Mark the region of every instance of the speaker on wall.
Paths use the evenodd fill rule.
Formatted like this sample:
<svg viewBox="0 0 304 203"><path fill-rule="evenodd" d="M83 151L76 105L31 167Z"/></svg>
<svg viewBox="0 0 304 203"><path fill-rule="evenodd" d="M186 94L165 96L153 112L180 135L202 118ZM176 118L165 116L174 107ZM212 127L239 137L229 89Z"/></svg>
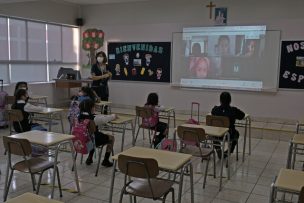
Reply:
<svg viewBox="0 0 304 203"><path fill-rule="evenodd" d="M84 19L82 18L76 18L76 25L79 26L83 26L84 24Z"/></svg>

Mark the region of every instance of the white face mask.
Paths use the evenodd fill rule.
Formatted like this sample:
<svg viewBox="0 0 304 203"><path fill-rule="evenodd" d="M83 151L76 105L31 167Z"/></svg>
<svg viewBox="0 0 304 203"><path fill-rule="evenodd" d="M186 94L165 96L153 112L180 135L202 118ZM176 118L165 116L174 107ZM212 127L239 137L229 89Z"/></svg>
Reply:
<svg viewBox="0 0 304 203"><path fill-rule="evenodd" d="M99 63L103 63L104 59L103 57L97 57L98 64Z"/></svg>

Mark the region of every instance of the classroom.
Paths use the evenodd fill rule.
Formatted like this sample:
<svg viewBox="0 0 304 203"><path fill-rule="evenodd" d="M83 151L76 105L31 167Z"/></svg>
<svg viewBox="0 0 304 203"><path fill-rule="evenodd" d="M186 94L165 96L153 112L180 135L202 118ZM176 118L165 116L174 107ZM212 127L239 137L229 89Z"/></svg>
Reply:
<svg viewBox="0 0 304 203"><path fill-rule="evenodd" d="M121 193L125 183L125 174L130 163L140 163L146 167L131 166L144 172L131 174L146 178L146 170L153 170L162 181L155 183L166 197L166 202L257 202L304 202L304 175L302 151L304 140L301 136L304 130L304 109L301 104L304 99L304 42L303 15L304 0L287 1L281 0L254 1L194 0L0 0L0 78L2 82L0 92L0 201L17 202L65 202L119 202L122 194L122 202L154 202L153 194L145 198L140 193L136 199L129 186ZM21 138L25 138L30 150L29 157L44 162L47 166L40 182L39 173L31 174L17 171L21 168L16 167L11 179L7 173L11 159L14 164L24 157L14 155L10 148ZM87 151L82 155L75 143L75 137L82 124L80 117L95 123L93 145L86 144ZM22 116L35 124L27 130L19 130L13 115L22 103L35 105ZM95 138L97 130L106 139L106 143ZM27 83L26 89L16 87L21 80ZM79 112L71 119L73 104ZM145 114L157 116L156 120L143 118ZM37 152L44 154L44 160L33 156ZM197 136L190 141L182 141L192 134ZM147 168L143 160L157 166ZM61 182L62 196L58 185L57 174ZM91 107L88 118L86 114L88 106ZM91 117L91 109L96 112L96 116ZM144 124L148 120L154 124ZM174 188L174 198L170 195ZM77 152L75 160L74 147ZM199 148L199 153L193 154ZM8 189L7 182L11 182Z"/></svg>

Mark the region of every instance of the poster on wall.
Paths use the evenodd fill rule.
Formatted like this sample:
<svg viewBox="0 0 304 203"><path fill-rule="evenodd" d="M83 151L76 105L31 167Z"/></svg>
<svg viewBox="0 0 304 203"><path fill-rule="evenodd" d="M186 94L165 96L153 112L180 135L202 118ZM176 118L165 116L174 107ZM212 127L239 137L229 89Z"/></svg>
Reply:
<svg viewBox="0 0 304 203"><path fill-rule="evenodd" d="M280 72L279 85L280 88L303 89L304 89L304 41L282 41L281 54Z"/></svg>
<svg viewBox="0 0 304 203"><path fill-rule="evenodd" d="M112 79L115 80L144 81L151 82L170 82L170 68L171 46L171 42L108 42L108 61L109 69L112 73Z"/></svg>

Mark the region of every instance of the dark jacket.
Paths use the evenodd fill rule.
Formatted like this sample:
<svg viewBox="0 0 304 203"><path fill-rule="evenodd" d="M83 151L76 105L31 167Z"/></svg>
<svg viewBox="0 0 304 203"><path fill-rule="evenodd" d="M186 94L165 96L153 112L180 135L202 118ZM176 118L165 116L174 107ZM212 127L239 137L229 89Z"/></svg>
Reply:
<svg viewBox="0 0 304 203"><path fill-rule="evenodd" d="M20 122L21 124L22 129L21 130L18 122L13 122L13 126L15 131L19 133L24 132L32 130L31 129L32 124L29 119L30 114L28 112L24 111L24 106L27 104L25 103L15 103L12 107L12 109L16 109L21 110L21 111L23 115L23 120Z"/></svg>
<svg viewBox="0 0 304 203"><path fill-rule="evenodd" d="M240 120L244 118L245 117L245 113L236 107L229 106L225 106L221 105L222 106L216 106L212 109L211 114L217 116L224 116L229 118L230 124L229 129L231 137L238 137L238 133L235 128L235 121L236 119Z"/></svg>

